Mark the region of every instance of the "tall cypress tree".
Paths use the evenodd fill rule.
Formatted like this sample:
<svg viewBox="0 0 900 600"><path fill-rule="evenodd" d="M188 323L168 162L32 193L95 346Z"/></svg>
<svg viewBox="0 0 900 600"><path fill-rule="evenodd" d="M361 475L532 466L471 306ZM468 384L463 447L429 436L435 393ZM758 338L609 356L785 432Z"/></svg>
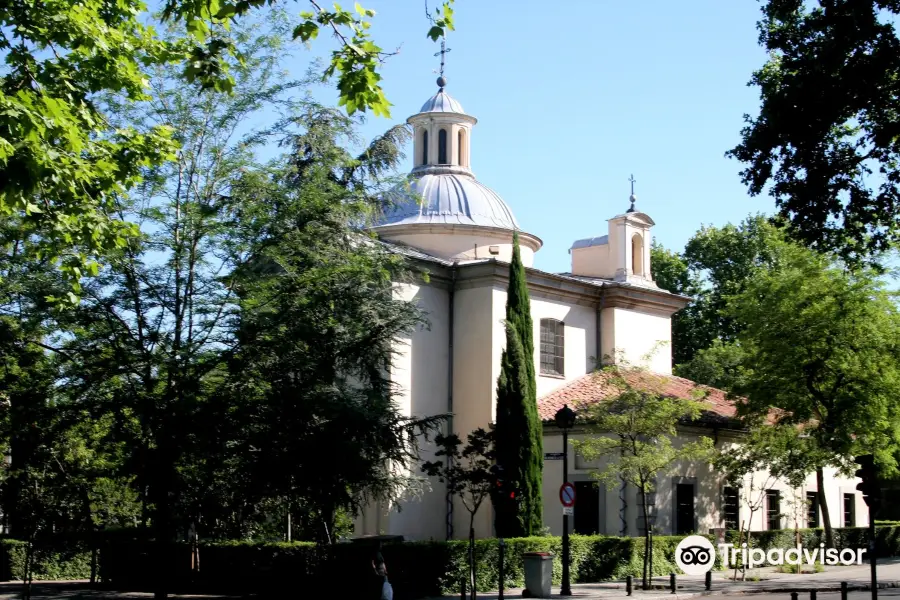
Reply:
<svg viewBox="0 0 900 600"><path fill-rule="evenodd" d="M503 467L505 486L494 495L497 535L504 537L519 537L537 534L542 527L542 429L537 410L533 336L534 332L524 266L520 255L518 234L514 232L506 309L506 347L501 356L501 372L497 382L496 449L498 464Z"/></svg>

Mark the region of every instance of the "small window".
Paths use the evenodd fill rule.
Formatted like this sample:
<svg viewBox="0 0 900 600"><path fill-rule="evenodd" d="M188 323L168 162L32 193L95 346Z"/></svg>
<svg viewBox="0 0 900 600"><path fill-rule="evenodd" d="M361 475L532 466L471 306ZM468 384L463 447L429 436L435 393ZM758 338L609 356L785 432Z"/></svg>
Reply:
<svg viewBox="0 0 900 600"><path fill-rule="evenodd" d="M564 331L565 327L563 322L552 319L542 319L540 322L541 333L540 344L540 372L543 374L558 375L560 376L564 375Z"/></svg>
<svg viewBox="0 0 900 600"><path fill-rule="evenodd" d="M723 494L723 507L724 525L727 530L737 530L739 526L739 492L737 488L731 487L725 487Z"/></svg>
<svg viewBox="0 0 900 600"><path fill-rule="evenodd" d="M811 491L806 493L807 499L807 527L814 528L819 526L819 503L818 492L814 491Z"/></svg>
<svg viewBox="0 0 900 600"><path fill-rule="evenodd" d="M767 529L772 530L777 530L781 528L780 492L777 490L766 490L766 505Z"/></svg>
<svg viewBox="0 0 900 600"><path fill-rule="evenodd" d="M843 494L843 527L855 527L855 494Z"/></svg>
<svg viewBox="0 0 900 600"><path fill-rule="evenodd" d="M422 137L422 165L428 164L428 130L424 130Z"/></svg>
<svg viewBox="0 0 900 600"><path fill-rule="evenodd" d="M632 273L639 276L643 274L643 265L644 261L643 250L643 242L642 237L638 234L634 234L632 241Z"/></svg>
<svg viewBox="0 0 900 600"><path fill-rule="evenodd" d="M448 164L447 155L447 133L445 129L439 130L438 151L438 164Z"/></svg>

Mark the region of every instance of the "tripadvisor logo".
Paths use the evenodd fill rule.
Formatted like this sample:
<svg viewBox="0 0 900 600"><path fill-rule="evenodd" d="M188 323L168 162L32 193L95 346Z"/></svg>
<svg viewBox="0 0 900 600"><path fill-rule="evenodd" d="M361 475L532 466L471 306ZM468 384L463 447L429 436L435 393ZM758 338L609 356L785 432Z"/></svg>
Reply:
<svg viewBox="0 0 900 600"><path fill-rule="evenodd" d="M711 542L705 537L697 535L693 535L685 538L680 542L676 548L675 555L675 561L679 568L687 575L701 575L711 570L715 562L715 550Z"/></svg>
<svg viewBox="0 0 900 600"><path fill-rule="evenodd" d="M749 548L744 542L739 549L729 543L718 544L723 566L742 564L750 568L766 565L773 566L806 564L811 565L818 563L832 566L840 564L846 565L861 564L865 549L843 549L827 548L822 544L812 550L801 545L787 549L773 548L766 551L761 548ZM701 575L711 570L715 562L715 551L713 545L705 536L693 535L685 538L676 547L675 562L684 573L690 575Z"/></svg>

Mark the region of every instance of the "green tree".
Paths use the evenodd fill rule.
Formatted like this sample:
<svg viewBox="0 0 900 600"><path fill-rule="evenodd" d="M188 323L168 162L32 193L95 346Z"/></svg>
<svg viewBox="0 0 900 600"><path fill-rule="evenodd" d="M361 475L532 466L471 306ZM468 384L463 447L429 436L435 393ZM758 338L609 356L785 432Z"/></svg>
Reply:
<svg viewBox="0 0 900 600"><path fill-rule="evenodd" d="M447 457L442 461L430 461L423 464L421 469L430 477L435 477L446 485L448 494L458 497L470 516L468 561L469 559L469 581L468 586L473 596L476 592L475 549L474 519L484 501L497 492L497 488L502 479L498 477L498 470L494 462L496 457L494 449L495 438L493 430L485 430L480 428L468 433L466 444L455 434L448 435L438 434L434 442L438 449L435 453L435 457Z"/></svg>
<svg viewBox="0 0 900 600"><path fill-rule="evenodd" d="M497 463L503 468L509 490L515 493L515 499L505 492L495 498L497 535L504 537L520 537L537 534L542 527L542 475L543 461L542 426L537 409L533 338L534 334L526 276L519 249L518 232L513 235L513 254L509 269L509 279L506 309L506 347L501 354L501 371L497 381L496 442Z"/></svg>
<svg viewBox="0 0 900 600"><path fill-rule="evenodd" d="M717 471L724 474L726 483L737 488L749 511L746 530L740 529L740 538L752 546L752 539L749 535L755 514L763 509L767 492L777 481L783 481L795 489L803 487L807 478L827 457L820 452L814 441L795 425L789 424L771 423L751 418L746 432L740 441L717 455L713 463ZM746 578L746 569L742 574ZM743 528L743 522L738 525Z"/></svg>
<svg viewBox="0 0 900 600"><path fill-rule="evenodd" d="M138 17L145 5L137 1L94 0L89 2L7 2L0 9L0 50L5 56L6 67L0 79L0 164L0 217L13 220L35 236L36 250L54 257L77 290L82 275L96 273L97 265L90 258L119 245L136 230L113 216L114 197L139 181L142 168L170 159L174 149L167 126L148 129L111 127L95 101L98 90L116 92L132 102L147 98L143 62L166 61L169 50Z"/></svg>
<svg viewBox="0 0 900 600"><path fill-rule="evenodd" d="M234 32L257 20L257 10L276 4L275 0L167 0L162 8L163 20L182 26L183 36L163 42L158 38L146 5L141 0L91 0L84 2L6 2L0 10L0 50L5 56L6 68L0 78L0 217L14 220L35 236L35 251L54 259L72 287L58 299L76 304L82 277L96 275L105 252L119 250L128 238L140 234L137 225L121 219L116 201L139 183L146 170L173 160L177 149L168 123L155 123L150 128L126 120L119 128L99 97L118 93L124 103L142 103L157 95L148 88L152 68L180 62L185 64L179 80L196 83L203 90L232 92L243 76L241 35ZM390 105L381 89L379 68L388 56L368 35L374 12L356 4L352 12L335 5L329 10L310 0L311 12L302 14L300 23L280 35L309 43L324 28L340 40L323 77L336 77L340 103L351 114L369 109L377 115L389 116ZM452 0L445 0L430 18L429 37L436 41L453 28Z"/></svg>
<svg viewBox="0 0 900 600"><path fill-rule="evenodd" d="M581 419L590 435L580 440L572 440L573 447L588 461L609 457L605 467L591 474L599 481L604 483L611 489L624 482L635 487L639 493L642 512L644 539L643 588L648 589L652 572L652 532L654 518L647 497L654 491L656 478L678 461L709 461L713 455L713 441L703 435L693 442L673 443L678 434L678 424L697 420L701 416L702 405L694 400L673 397L663 392L664 379L640 369L623 365L604 368L603 375L615 394L611 399L581 410Z"/></svg>
<svg viewBox="0 0 900 600"><path fill-rule="evenodd" d="M900 222L897 217L900 145L896 107L900 69L900 44L894 24L900 8L895 0L767 0L759 26L759 41L769 54L769 60L752 76L751 83L760 89L761 105L758 117L747 116L741 143L727 153L745 164L741 177L753 196L768 190L797 240L814 249L838 251L846 261L856 263L889 249L898 239Z"/></svg>
<svg viewBox="0 0 900 600"><path fill-rule="evenodd" d="M716 341L726 344L734 341L742 326L724 311L727 297L741 291L746 280L759 268L772 266L773 245L783 236L778 228L761 214L747 217L737 226L730 224L720 227L705 226L692 236L682 253L671 252L656 244L652 249L653 273L659 286L671 292L692 296L693 302L673 317L673 363L679 376L692 377L682 368L692 361L698 352L714 345ZM701 383L715 385L712 381L696 380Z"/></svg>
<svg viewBox="0 0 900 600"><path fill-rule="evenodd" d="M389 103L381 88L379 68L387 58L397 53L386 52L376 44L369 33L375 11L363 8L357 1L352 11L344 9L336 2L329 10L316 0L309 0L310 11L300 13L300 21L292 31L292 38L307 43L317 38L322 30L331 33L339 42L324 73L325 80L337 74L337 86L339 93L339 106L344 106L350 116L357 111L372 110L375 115L390 116ZM223 90L230 90L234 82L231 76L228 56L240 53L234 41L227 33L229 26L233 23L248 19L255 10L266 5L275 5L279 0L166 0L162 14L164 19L184 24L193 41L188 53L184 73L188 81L197 81L205 88L212 87ZM426 35L435 42L454 29L453 0L443 0L433 14L429 12L426 4L426 12L430 25Z"/></svg>
<svg viewBox="0 0 900 600"><path fill-rule="evenodd" d="M743 381L733 390L747 399L741 409L762 419L774 409L780 411L782 423L801 425L814 443L820 507L827 516L827 499L824 494L824 465L847 467L854 455L874 453L885 475L897 472L896 452L900 411L895 400L900 392L900 373L896 359L900 337L900 319L893 301L873 271L847 272L827 257L786 242L778 247L776 269L757 270L747 281L742 292L729 299L728 316L745 324L737 339L745 356ZM829 543L832 539L831 523L824 520Z"/></svg>
<svg viewBox="0 0 900 600"><path fill-rule="evenodd" d="M396 298L394 285L410 276L404 259L361 229L374 207L380 177L396 167L408 131L402 126L377 139L357 158L341 146L339 141L353 135L354 121L334 110L315 107L297 120L303 131L292 140L293 151L285 172L270 179L268 187L235 188L235 198L240 200L233 219L248 242L250 261L238 272L236 282L241 308L236 325L236 350L229 362L228 389L242 433L233 451L244 458L242 467L251 495L285 499L290 508L315 514L317 542L333 543L335 519L342 510L353 514L373 500L396 501L421 489L423 478L418 475L418 442L443 422L443 416L403 416L395 401L397 390L389 375L399 340L425 324L423 313L413 304Z"/></svg>

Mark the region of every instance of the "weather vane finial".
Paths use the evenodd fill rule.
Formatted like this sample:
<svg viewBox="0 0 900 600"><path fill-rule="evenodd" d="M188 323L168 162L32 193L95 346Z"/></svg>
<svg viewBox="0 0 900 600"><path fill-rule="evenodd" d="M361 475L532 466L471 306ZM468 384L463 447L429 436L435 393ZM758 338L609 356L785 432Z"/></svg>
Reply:
<svg viewBox="0 0 900 600"><path fill-rule="evenodd" d="M437 84L441 90L445 87L447 82L444 76L445 55L452 50L446 47L446 37L445 33L441 33L441 50L433 55L436 57L440 55L440 68L438 72L439 76L437 80ZM435 17L430 12L428 8L428 0L425 0L425 11L426 17L432 25L435 25Z"/></svg>
<svg viewBox="0 0 900 600"><path fill-rule="evenodd" d="M440 55L440 64L439 77L437 81L438 86L441 88L445 87L446 83L446 80L444 76L445 55L452 50L446 47L445 37L442 35L441 42L441 50L433 55L436 57Z"/></svg>
<svg viewBox="0 0 900 600"><path fill-rule="evenodd" d="M636 211L635 207L635 203L637 199L634 193L634 185L636 181L631 173L629 180L631 184L631 195L629 199L631 203L630 207L627 211L627 213L631 213Z"/></svg>

